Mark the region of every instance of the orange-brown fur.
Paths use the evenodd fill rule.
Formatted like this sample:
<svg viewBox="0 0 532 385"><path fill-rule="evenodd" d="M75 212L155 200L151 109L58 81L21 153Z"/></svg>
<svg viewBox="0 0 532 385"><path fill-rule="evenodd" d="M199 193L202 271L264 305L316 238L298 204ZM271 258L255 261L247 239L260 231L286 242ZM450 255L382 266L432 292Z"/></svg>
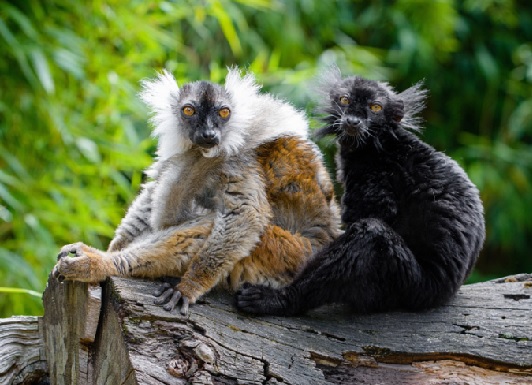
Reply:
<svg viewBox="0 0 532 385"><path fill-rule="evenodd" d="M82 244L66 245L61 257L54 271L68 279L87 281L100 281L111 275L145 277L178 276L183 277L177 289L193 303L200 296L219 283L227 284L235 290L244 282L269 284L277 287L289 283L312 253L333 240L337 234L339 222L337 208L334 200L333 185L322 163L320 154L311 142L295 137L281 137L256 147L255 154L260 168L256 171L264 183L267 207L261 209L260 214L270 219L262 233L258 243L247 256L237 260L231 259L231 249L224 260L208 260L200 251L212 231L214 219L211 214L178 226L171 226L165 229L147 245L146 241L126 244L119 250L100 251ZM69 251L75 251L77 258L65 258Z"/></svg>

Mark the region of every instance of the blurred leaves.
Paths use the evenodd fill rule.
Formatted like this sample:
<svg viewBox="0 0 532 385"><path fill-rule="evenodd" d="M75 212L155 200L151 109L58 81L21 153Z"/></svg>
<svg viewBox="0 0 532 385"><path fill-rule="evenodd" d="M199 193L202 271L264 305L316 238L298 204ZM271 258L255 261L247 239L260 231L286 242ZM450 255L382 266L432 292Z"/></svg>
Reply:
<svg viewBox="0 0 532 385"><path fill-rule="evenodd" d="M0 286L42 292L60 245L80 240L104 249L142 181L142 170L149 164L154 148L147 123L147 111L136 96L140 81L167 67L181 83L202 78L218 82L224 79L227 66L237 65L251 69L266 88L311 113L315 102L312 88L317 72L336 62L344 72L392 82L399 91L423 79L430 92L424 139L458 160L480 188L485 205L488 239L473 280L532 270L529 254L532 224L527 214L532 212L532 17L525 2L509 0L364 1L274 0L127 1L117 0L82 2L23 0L0 2L0 211ZM40 302L36 297L0 291L0 316L42 313ZM329 139L321 143L331 170L334 145Z"/></svg>

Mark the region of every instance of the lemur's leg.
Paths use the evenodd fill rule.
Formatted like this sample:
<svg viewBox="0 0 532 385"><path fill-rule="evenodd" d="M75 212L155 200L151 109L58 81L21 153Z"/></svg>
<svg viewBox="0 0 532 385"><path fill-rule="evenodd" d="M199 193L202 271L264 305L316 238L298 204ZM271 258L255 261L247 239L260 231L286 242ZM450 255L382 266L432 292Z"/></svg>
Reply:
<svg viewBox="0 0 532 385"><path fill-rule="evenodd" d="M238 308L246 312L260 314L292 315L302 313L310 309L329 303L349 303L357 312L367 312L407 305L403 302L404 297L413 293L424 281L423 270L402 239L388 225L377 219L364 219L350 225L346 232L335 241L314 256L309 263L290 285L278 290L267 287L246 285L237 292L236 301Z"/></svg>
<svg viewBox="0 0 532 385"><path fill-rule="evenodd" d="M259 243L249 255L235 263L228 271L227 282L234 291L245 282L258 283L276 287L289 283L304 264L312 252L310 240L297 234L293 234L276 226L268 225L261 237ZM190 303L194 303L199 296L207 292L218 283L216 275L212 273L213 268L200 275L195 267L195 263L203 266L206 262L199 262L200 254L196 254L188 265L188 270L184 272L182 280L176 286L166 282L154 293L157 298L155 304L164 304L163 308L169 311L173 310L182 301L180 312L186 314Z"/></svg>
<svg viewBox="0 0 532 385"><path fill-rule="evenodd" d="M260 243L255 247L250 256L239 261L233 268L228 279L228 283L233 290L237 289L245 282L260 284L264 284L274 287L279 287L287 284L293 280L295 276L301 269L312 253L312 243L310 239L299 234L294 234L277 226L269 225L265 230L261 237Z"/></svg>
<svg viewBox="0 0 532 385"><path fill-rule="evenodd" d="M86 245L81 242L64 246L58 256L58 261L53 271L53 275L62 280L66 279L87 282L99 282L104 280L109 276L157 278L164 276L182 276L194 254L198 252L211 231L213 222L211 217L206 217L200 220L145 234L120 251L104 252ZM74 257L68 257L71 253Z"/></svg>
<svg viewBox="0 0 532 385"><path fill-rule="evenodd" d="M296 274L301 268L312 253L311 240L298 234L293 234L277 226L268 225L261 237L259 243L253 250L250 255L238 261L228 271L227 282L234 291L245 282L265 284L269 286L278 287L291 282ZM180 283L174 286L166 283L155 294L158 298L155 303L160 304L166 303L163 307L167 310L171 310L176 307L178 303L182 300L181 313L186 314L189 303L193 303L199 295L208 291L218 283L216 275L212 273L198 275L194 264L201 255L197 254L193 258Z"/></svg>

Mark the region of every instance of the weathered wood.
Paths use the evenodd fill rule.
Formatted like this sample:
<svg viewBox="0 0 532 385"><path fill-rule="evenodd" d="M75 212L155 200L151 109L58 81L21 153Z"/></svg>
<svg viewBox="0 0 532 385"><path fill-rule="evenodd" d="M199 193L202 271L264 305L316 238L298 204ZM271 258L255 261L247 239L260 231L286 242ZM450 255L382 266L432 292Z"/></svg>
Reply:
<svg viewBox="0 0 532 385"><path fill-rule="evenodd" d="M43 347L42 334L42 321L39 317L19 316L8 318L0 320L0 385L7 385L32 384L38 385L47 383L47 377L48 369Z"/></svg>
<svg viewBox="0 0 532 385"><path fill-rule="evenodd" d="M532 275L521 275L514 278L464 286L450 305L422 313L388 313L369 315L354 315L342 306L324 307L302 317L250 317L236 312L228 293L211 293L200 303L191 307L189 317L169 313L152 303L156 283L140 280L112 278L104 285L102 313L94 343L80 338L86 316L87 285L78 283L50 283L45 294L45 328L48 346L53 340L54 352L48 347L52 384L306 384L522 384L532 385ZM86 368L83 375L74 375L79 371L80 351L85 351ZM65 357L79 361L65 365Z"/></svg>
<svg viewBox="0 0 532 385"><path fill-rule="evenodd" d="M43 319L45 326L43 336L46 353L49 358L50 379L52 384L87 384L92 383L92 366L89 361L90 346L94 341L99 320L101 307L101 287L97 285L90 285L72 282L64 285L60 284L56 279L50 278L43 296L43 301L45 305L45 313Z"/></svg>

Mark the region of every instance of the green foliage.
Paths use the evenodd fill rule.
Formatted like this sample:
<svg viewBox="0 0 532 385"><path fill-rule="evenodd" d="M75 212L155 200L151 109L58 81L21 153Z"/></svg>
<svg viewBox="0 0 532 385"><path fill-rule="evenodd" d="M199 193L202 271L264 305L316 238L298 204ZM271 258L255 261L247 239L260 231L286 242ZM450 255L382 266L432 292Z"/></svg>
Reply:
<svg viewBox="0 0 532 385"><path fill-rule="evenodd" d="M265 87L311 113L314 104L312 84L317 71L335 62L348 74L354 73L375 79L388 80L400 90L424 78L430 93L424 138L459 161L482 191L489 236L474 280L515 272L532 271L532 262L528 257L532 228L528 215L532 210L532 17L525 2L508 0L365 1L269 0L101 1L86 2L22 0L0 2L0 265L0 286L42 292L60 245L80 240L104 249L125 210L143 180L142 170L149 164L154 145L148 134L147 112L136 96L140 80L154 75L156 71L166 67L182 82L203 78L219 82L225 75L225 67L234 64L252 69ZM39 298L0 289L0 316L42 313ZM321 145L332 168L333 142L325 140Z"/></svg>

